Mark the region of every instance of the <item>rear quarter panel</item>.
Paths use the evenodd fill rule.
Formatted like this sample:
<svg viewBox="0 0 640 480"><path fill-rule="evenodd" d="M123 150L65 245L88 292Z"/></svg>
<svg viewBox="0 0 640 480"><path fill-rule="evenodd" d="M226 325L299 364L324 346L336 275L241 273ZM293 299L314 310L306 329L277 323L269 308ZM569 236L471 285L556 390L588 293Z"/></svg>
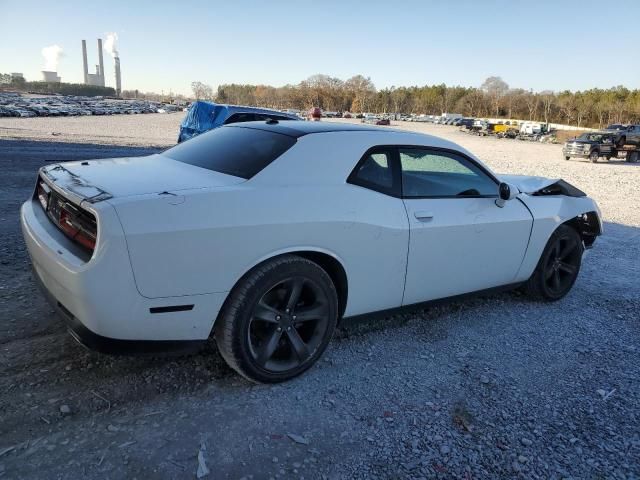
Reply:
<svg viewBox="0 0 640 480"><path fill-rule="evenodd" d="M346 315L354 315L401 305L406 269L408 238L408 221L402 200L346 183L347 175L370 144L366 142L343 158L331 156L332 148L304 149L292 157L280 159L252 180L237 186L182 192L177 196L146 195L135 199L111 199L124 229L137 287L141 295L151 298L201 294L230 291L241 276L262 261L279 254L304 250L324 252L336 258L345 267L349 290ZM286 168L288 162L308 162L309 168Z"/></svg>

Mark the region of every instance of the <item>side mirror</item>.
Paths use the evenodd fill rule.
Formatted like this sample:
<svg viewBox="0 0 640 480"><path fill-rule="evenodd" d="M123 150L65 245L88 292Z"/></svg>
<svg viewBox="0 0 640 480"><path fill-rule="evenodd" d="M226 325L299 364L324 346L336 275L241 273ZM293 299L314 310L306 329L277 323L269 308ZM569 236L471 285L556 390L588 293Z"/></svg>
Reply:
<svg viewBox="0 0 640 480"><path fill-rule="evenodd" d="M502 208L507 200L511 200L515 198L519 192L518 189L508 184L509 183L502 182L499 186L499 197L496 201L497 206Z"/></svg>

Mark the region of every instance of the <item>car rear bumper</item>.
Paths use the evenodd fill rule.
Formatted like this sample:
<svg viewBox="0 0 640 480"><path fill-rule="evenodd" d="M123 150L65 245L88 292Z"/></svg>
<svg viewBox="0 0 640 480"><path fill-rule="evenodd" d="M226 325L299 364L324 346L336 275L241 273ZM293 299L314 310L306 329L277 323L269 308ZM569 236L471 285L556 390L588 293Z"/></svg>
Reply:
<svg viewBox="0 0 640 480"><path fill-rule="evenodd" d="M48 301L65 323L70 334L76 341L87 349L107 354L122 355L187 354L197 352L205 344L207 340L181 340L177 341L163 340L126 340L107 337L98 334L92 331L70 312L46 287L37 270L33 268L34 280Z"/></svg>
<svg viewBox="0 0 640 480"><path fill-rule="evenodd" d="M87 347L103 352L128 353L157 353L161 351L175 351L190 350L209 337L214 322L227 294L194 295L150 299L140 295L135 282L122 229L113 209L109 206L99 217L99 229L112 233L108 236L99 234L96 250L90 260L86 261L74 254L73 245L49 220L37 201L31 200L22 205L21 214L22 231L31 260L35 278L49 300L67 324L73 336Z"/></svg>

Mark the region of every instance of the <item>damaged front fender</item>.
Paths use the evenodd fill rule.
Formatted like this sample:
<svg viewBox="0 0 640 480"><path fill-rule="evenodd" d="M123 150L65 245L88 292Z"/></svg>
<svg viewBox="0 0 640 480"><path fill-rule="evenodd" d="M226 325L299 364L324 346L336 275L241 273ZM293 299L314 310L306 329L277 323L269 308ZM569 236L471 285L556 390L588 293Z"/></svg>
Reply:
<svg viewBox="0 0 640 480"><path fill-rule="evenodd" d="M517 187L520 192L535 196L562 195L570 197L585 197L586 193L580 190L562 179L551 179L543 177L519 175L499 175L501 180Z"/></svg>

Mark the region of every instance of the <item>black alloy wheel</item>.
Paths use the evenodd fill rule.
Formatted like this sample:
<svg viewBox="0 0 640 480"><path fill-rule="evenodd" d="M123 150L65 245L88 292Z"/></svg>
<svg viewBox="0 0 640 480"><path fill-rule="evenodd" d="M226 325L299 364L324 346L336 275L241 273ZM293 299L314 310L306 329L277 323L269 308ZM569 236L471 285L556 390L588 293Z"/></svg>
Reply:
<svg viewBox="0 0 640 480"><path fill-rule="evenodd" d="M574 236L557 236L547 258L544 271L545 286L553 296L562 295L571 288L577 276L581 258L582 252L580 244L576 240Z"/></svg>
<svg viewBox="0 0 640 480"><path fill-rule="evenodd" d="M575 229L567 225L561 225L553 234L546 245L537 267L525 286L525 290L534 297L554 301L564 297L572 288L579 274L584 247L581 237Z"/></svg>
<svg viewBox="0 0 640 480"><path fill-rule="evenodd" d="M296 369L311 358L322 342L329 324L329 301L322 289L314 280L300 276L286 278L267 291L253 308L248 331L249 348L254 361L262 368L269 372L284 372Z"/></svg>
<svg viewBox="0 0 640 480"><path fill-rule="evenodd" d="M591 152L589 158L592 163L596 163L598 160L599 156L599 152L595 150Z"/></svg>
<svg viewBox="0 0 640 480"><path fill-rule="evenodd" d="M246 378L254 382L271 383L286 381L300 374L313 365L325 350L335 330L338 314L338 301L336 289L329 275L317 264L307 259L293 255L284 255L267 261L247 273L232 290L215 324L215 337L220 353L229 365Z"/></svg>

